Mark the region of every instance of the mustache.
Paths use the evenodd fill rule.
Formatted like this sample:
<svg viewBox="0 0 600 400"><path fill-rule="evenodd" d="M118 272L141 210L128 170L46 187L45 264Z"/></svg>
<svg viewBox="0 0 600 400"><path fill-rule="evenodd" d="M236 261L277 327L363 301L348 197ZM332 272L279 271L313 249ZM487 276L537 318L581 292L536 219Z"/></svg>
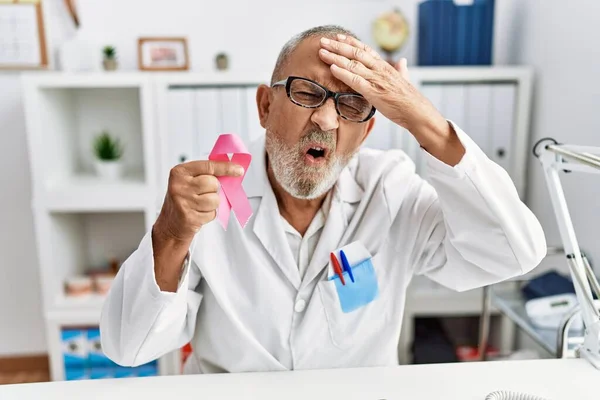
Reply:
<svg viewBox="0 0 600 400"><path fill-rule="evenodd" d="M325 131L318 129L312 129L303 136L301 138L299 144L302 146L312 142L316 142L324 145L331 150L335 150L337 142L337 134L333 131Z"/></svg>

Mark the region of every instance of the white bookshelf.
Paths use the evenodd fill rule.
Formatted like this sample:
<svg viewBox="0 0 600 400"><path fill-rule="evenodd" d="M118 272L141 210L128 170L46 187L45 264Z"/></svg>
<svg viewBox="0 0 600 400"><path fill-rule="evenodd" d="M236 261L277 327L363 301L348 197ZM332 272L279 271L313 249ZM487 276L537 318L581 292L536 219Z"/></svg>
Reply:
<svg viewBox="0 0 600 400"><path fill-rule="evenodd" d="M121 72L84 74L32 73L24 75L23 84L33 191L32 199L48 341L53 379L63 379L59 341L60 327L98 323L103 300L102 296L90 296L84 299L66 298L62 291L62 282L69 276L101 263L109 257L126 258L136 246L144 233L150 229L162 204L169 171L182 155L189 159L205 157L207 149L220 133L235 132L249 140L262 133L256 109L255 90L259 84L269 82L269 73L249 71L245 73L163 73ZM494 160L505 167L515 182L518 191L524 199L532 80L532 70L525 67L414 67L410 69L411 79L447 117L459 123ZM421 316L479 316L483 299L481 289L458 294L424 279L415 279L409 290L403 331L399 345L400 360L408 360L414 319ZM100 129L107 129L123 138L127 145L127 175L121 182L108 182L97 179L92 170L90 140ZM368 145L379 148L402 147L415 161L420 172L422 167L419 147L410 134L379 115ZM175 352L160 360L161 374L179 373L179 355ZM505 347L514 341L511 331L503 324L501 341Z"/></svg>
<svg viewBox="0 0 600 400"><path fill-rule="evenodd" d="M134 251L145 232L151 228L157 213L155 201L157 164L155 155L154 112L153 88L149 78L141 74L115 74L71 75L59 73L33 73L22 76L32 183L32 199L44 313L52 380L65 380L60 337L61 329L73 327L98 327L104 295L65 296L64 285L67 279L104 267L114 259L121 263ZM123 178L117 181L104 180L95 174L93 166L92 139L104 129L119 137L125 145L124 163L125 171ZM174 373L172 360L168 359L158 362L161 373Z"/></svg>

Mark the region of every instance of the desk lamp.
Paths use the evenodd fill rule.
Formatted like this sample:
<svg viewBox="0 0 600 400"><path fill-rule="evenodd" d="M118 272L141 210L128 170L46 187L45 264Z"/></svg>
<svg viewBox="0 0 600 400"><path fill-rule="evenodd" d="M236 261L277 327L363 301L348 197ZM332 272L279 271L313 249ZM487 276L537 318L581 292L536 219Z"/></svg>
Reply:
<svg viewBox="0 0 600 400"><path fill-rule="evenodd" d="M583 343L577 350L579 357L586 359L596 368L600 370L600 314L598 304L595 304L592 289L600 299L600 286L586 257L582 256L570 216L558 171L563 171L568 173L577 172L591 173L600 175L600 147L565 145L561 144L550 138L545 138L538 141L533 149L534 155L538 158L542 165L547 186L563 244L585 328L585 335Z"/></svg>

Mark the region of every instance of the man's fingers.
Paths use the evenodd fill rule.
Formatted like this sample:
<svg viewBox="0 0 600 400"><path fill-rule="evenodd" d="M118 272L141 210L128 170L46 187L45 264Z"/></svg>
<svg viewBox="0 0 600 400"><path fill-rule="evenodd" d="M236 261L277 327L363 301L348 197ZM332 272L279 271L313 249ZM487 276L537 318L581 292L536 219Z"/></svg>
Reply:
<svg viewBox="0 0 600 400"><path fill-rule="evenodd" d="M395 67L400 73L403 78L408 81L410 81L408 71L407 63L407 59L406 58L402 58L396 63Z"/></svg>
<svg viewBox="0 0 600 400"><path fill-rule="evenodd" d="M339 41L343 42L363 50L376 60L381 60L382 58L374 49L355 38L346 36L347 35L338 34L337 36Z"/></svg>
<svg viewBox="0 0 600 400"><path fill-rule="evenodd" d="M369 84L367 80L362 77L336 65L337 64L332 64L330 68L331 68L332 74L338 79L343 82L351 88L357 92L363 94L367 92L369 88Z"/></svg>
<svg viewBox="0 0 600 400"><path fill-rule="evenodd" d="M377 69L379 60L372 56L372 55L368 47L365 51L365 46L356 46L346 43L325 38L321 38L321 46L333 53L339 54L347 59L358 61L366 67L370 69Z"/></svg>
<svg viewBox="0 0 600 400"><path fill-rule="evenodd" d="M354 59L349 59L344 56L331 52L325 49L321 49L319 52L321 59L325 62L329 64L334 64L342 68L347 70L352 73L368 78L372 76L373 72L364 65L359 61Z"/></svg>
<svg viewBox="0 0 600 400"><path fill-rule="evenodd" d="M229 161L212 161L201 160L197 161L191 161L183 164L185 169L193 176L205 175L222 176L230 176L235 177L244 175L243 167Z"/></svg>
<svg viewBox="0 0 600 400"><path fill-rule="evenodd" d="M199 212L210 212L217 209L219 205L220 199L219 195L216 193L208 193L197 197L195 200L195 204L194 209Z"/></svg>
<svg viewBox="0 0 600 400"><path fill-rule="evenodd" d="M202 175L196 176L192 178L190 184L194 190L194 194L201 195L207 193L217 193L219 189L219 183L218 179L214 176L206 174L207 175Z"/></svg>
<svg viewBox="0 0 600 400"><path fill-rule="evenodd" d="M197 217L202 225L206 224L212 221L216 218L217 213L216 210L212 210L207 212L197 211Z"/></svg>

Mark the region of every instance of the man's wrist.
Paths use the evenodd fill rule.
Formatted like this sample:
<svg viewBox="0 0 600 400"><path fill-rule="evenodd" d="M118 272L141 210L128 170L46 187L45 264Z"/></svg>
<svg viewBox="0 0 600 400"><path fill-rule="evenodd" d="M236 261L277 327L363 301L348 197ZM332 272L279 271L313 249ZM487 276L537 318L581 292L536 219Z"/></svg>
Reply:
<svg viewBox="0 0 600 400"><path fill-rule="evenodd" d="M427 147L438 146L442 143L449 141L454 133L450 124L442 115L425 115L415 118L414 118L407 122L407 129L415 137L422 147Z"/></svg>
<svg viewBox="0 0 600 400"><path fill-rule="evenodd" d="M192 239L189 241L177 239L161 230L160 225L155 224L152 229L152 237L154 253L154 269L156 282L162 291L174 292L176 291L184 269L189 258L189 249Z"/></svg>
<svg viewBox="0 0 600 400"><path fill-rule="evenodd" d="M175 250L185 248L187 251L194 237L186 238L181 238L176 235L174 235L171 231L159 218L155 223L152 228L152 236L153 240L156 244L154 249L159 250L163 247L167 247L172 250Z"/></svg>
<svg viewBox="0 0 600 400"><path fill-rule="evenodd" d="M460 140L451 123L442 116L429 119L424 119L414 124L410 131L418 142L422 148L441 161L453 167L460 162L465 153L465 149Z"/></svg>

